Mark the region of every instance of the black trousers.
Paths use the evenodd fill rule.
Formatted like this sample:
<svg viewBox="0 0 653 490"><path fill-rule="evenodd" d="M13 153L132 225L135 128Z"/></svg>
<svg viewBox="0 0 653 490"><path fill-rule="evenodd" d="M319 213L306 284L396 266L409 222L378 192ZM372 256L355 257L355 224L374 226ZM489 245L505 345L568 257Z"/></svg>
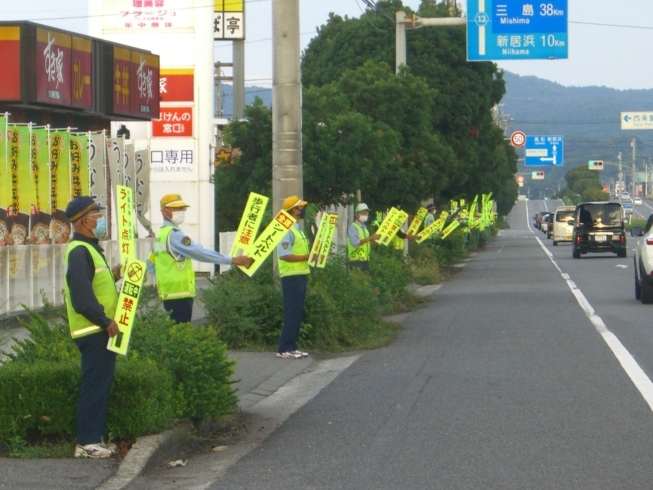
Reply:
<svg viewBox="0 0 653 490"><path fill-rule="evenodd" d="M170 318L177 323L187 323L191 322L193 308L194 298L180 298L182 299L165 300L163 303L164 309L170 313Z"/></svg>
<svg viewBox="0 0 653 490"><path fill-rule="evenodd" d="M308 275L303 275L289 276L281 278L284 306L284 320L279 343L278 352L282 353L294 351L298 348L297 344L302 320L307 289Z"/></svg>
<svg viewBox="0 0 653 490"><path fill-rule="evenodd" d="M105 330L101 332L74 340L81 353L82 383L77 408L77 444L82 445L99 443L104 435L106 426L106 414L109 394L114 375L117 354L106 349L109 338Z"/></svg>

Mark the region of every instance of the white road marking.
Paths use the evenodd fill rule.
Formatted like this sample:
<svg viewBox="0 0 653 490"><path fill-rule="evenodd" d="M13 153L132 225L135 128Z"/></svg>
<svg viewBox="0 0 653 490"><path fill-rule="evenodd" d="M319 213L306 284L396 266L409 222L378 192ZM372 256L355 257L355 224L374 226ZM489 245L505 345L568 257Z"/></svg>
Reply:
<svg viewBox="0 0 653 490"><path fill-rule="evenodd" d="M623 264L619 264L614 267L626 269L628 268L628 265Z"/></svg>
<svg viewBox="0 0 653 490"><path fill-rule="evenodd" d="M617 359L626 373L630 378L645 400L653 412L653 383L628 351L619 340L607 327L601 318L597 315L589 302L577 286L570 278L568 274L562 272L560 268L555 261L553 255L539 238L535 237L541 247L545 252L568 285L572 293L588 318L602 337Z"/></svg>

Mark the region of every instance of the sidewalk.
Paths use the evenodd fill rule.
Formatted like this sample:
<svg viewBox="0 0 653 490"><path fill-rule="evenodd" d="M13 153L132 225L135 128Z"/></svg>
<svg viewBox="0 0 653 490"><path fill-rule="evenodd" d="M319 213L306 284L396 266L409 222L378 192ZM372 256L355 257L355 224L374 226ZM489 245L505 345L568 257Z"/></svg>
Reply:
<svg viewBox="0 0 653 490"><path fill-rule="evenodd" d="M167 457L181 442L169 431L163 435L146 436L138 439L123 462L119 464L116 460L76 460L72 458L56 460L26 460L7 458L0 458L0 489L59 490L94 489L102 486L103 489L117 489L122 488L146 468L163 464L168 461ZM246 412L296 376L311 366L314 361L311 357L299 360L277 359L274 352L243 352L229 351L229 359L237 361L234 388L238 388L239 406L242 411ZM25 338L29 334L23 327L13 325L9 328L0 325L0 351L8 351L11 342L1 341L10 337ZM203 309L196 303L193 316L193 321L201 320L204 315Z"/></svg>

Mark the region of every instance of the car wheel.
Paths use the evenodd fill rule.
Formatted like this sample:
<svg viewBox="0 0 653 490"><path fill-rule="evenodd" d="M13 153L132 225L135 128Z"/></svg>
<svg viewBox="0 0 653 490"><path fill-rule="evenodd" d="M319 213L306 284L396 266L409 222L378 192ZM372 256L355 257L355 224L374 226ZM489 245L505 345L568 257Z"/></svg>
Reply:
<svg viewBox="0 0 653 490"><path fill-rule="evenodd" d="M641 291L641 300L642 304L649 304L653 303L653 287L644 281L640 283Z"/></svg>
<svg viewBox="0 0 653 490"><path fill-rule="evenodd" d="M637 264L635 259L634 261L633 268L635 273L634 274L635 297L637 301L641 299L641 288L639 280L637 274Z"/></svg>
<svg viewBox="0 0 653 490"><path fill-rule="evenodd" d="M580 250L574 248L572 252L572 255L574 259L580 259L581 257L581 255Z"/></svg>
<svg viewBox="0 0 653 490"><path fill-rule="evenodd" d="M558 242L554 240L553 243L554 246L557 246L558 244Z"/></svg>

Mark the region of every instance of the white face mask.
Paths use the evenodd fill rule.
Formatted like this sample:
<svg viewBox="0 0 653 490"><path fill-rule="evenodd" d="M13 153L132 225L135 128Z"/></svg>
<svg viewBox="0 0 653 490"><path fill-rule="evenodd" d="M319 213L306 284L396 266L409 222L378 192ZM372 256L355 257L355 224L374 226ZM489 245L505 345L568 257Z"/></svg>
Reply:
<svg viewBox="0 0 653 490"><path fill-rule="evenodd" d="M368 215L360 215L359 217L359 221L362 223L366 223L368 220Z"/></svg>
<svg viewBox="0 0 653 490"><path fill-rule="evenodd" d="M173 212L172 211L170 220L173 224L177 226L181 225L184 221L185 215L185 211L181 210L183 211L179 211Z"/></svg>

